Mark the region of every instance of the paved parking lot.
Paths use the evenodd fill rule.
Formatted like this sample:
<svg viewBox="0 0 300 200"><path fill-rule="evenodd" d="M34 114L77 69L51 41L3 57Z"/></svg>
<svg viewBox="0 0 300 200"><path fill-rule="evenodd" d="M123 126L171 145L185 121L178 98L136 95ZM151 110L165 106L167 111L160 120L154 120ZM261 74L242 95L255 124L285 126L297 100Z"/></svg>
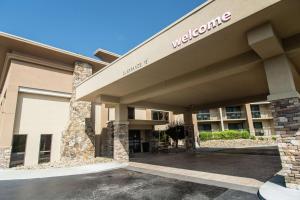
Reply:
<svg viewBox="0 0 300 200"><path fill-rule="evenodd" d="M202 149L197 153L187 153L183 152L179 153L138 154L134 154L129 161L134 162L148 164L162 166L190 170L234 176L254 179L262 183L265 182L274 176L277 172L281 170L281 163L277 147L255 147L250 148L221 149Z"/></svg>
<svg viewBox="0 0 300 200"><path fill-rule="evenodd" d="M52 178L11 181L0 181L0 194L1 200L42 200L40 199L47 200L64 200L62 199L70 200L103 199L107 200L112 199L118 199L122 200L133 199L147 199L151 200L170 199L174 200L185 199L195 199L206 200L210 199L223 200L250 200L258 199L256 195L244 192L218 187L176 180L132 171L124 169L119 169L111 171L93 174L71 176Z"/></svg>

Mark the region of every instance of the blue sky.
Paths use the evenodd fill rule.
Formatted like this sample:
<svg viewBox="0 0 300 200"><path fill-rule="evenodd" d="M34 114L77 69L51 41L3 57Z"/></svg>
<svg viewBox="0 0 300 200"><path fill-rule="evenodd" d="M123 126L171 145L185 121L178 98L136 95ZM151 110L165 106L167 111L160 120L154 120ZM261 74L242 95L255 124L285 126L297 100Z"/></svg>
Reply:
<svg viewBox="0 0 300 200"><path fill-rule="evenodd" d="M103 48L115 52L119 54L123 54L187 13L205 1L206 0L0 0L0 31L6 32L12 34L81 54L88 56L92 56L93 52L98 48Z"/></svg>

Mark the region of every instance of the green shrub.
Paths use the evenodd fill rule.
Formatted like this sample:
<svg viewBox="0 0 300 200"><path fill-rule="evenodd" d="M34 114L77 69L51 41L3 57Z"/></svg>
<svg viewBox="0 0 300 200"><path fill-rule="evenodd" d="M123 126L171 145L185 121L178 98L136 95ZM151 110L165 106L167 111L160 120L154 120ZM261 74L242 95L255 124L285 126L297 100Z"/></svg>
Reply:
<svg viewBox="0 0 300 200"><path fill-rule="evenodd" d="M200 140L204 141L209 140L224 140L241 139L249 139L250 137L250 133L247 131L243 131L229 130L225 130L227 131L213 132L202 132L199 134Z"/></svg>
<svg viewBox="0 0 300 200"><path fill-rule="evenodd" d="M265 139L263 137L259 137L258 139L263 141Z"/></svg>
<svg viewBox="0 0 300 200"><path fill-rule="evenodd" d="M257 138L253 135L251 135L250 138L251 140L255 140Z"/></svg>
<svg viewBox="0 0 300 200"><path fill-rule="evenodd" d="M277 138L274 136L272 136L272 140L276 141Z"/></svg>

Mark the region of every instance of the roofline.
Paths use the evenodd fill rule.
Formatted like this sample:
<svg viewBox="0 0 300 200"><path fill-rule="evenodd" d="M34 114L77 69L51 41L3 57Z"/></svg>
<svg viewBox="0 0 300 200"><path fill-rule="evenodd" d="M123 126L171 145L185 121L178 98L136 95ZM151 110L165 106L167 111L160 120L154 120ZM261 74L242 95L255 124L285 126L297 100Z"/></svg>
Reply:
<svg viewBox="0 0 300 200"><path fill-rule="evenodd" d="M200 10L205 7L211 3L215 1L216 0L207 0L207 1L203 3L194 9L177 20L166 27L143 42L136 46L120 57L114 61L92 75L90 76L79 84L78 83L77 87L81 85L92 78L106 69L115 63L124 58L136 50L143 46L157 37L173 27L184 20Z"/></svg>
<svg viewBox="0 0 300 200"><path fill-rule="evenodd" d="M90 57L82 55L69 51L55 47L41 43L21 37L7 33L0 31L0 36L2 36L11 39L21 42L23 42L32 45L42 48L57 52L63 54L65 54L71 56L78 57L78 58L92 62L95 62L101 64L105 66L109 64L108 63L100 60L94 59Z"/></svg>
<svg viewBox="0 0 300 200"><path fill-rule="evenodd" d="M120 57L122 56L118 54L104 49L100 48L99 48L94 51L94 55L95 55L99 52L102 52L116 57Z"/></svg>

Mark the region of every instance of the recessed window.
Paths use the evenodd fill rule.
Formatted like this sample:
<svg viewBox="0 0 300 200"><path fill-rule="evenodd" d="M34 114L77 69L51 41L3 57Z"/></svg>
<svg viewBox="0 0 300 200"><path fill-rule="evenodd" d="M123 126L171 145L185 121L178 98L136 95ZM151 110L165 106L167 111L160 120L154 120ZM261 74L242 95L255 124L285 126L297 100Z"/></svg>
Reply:
<svg viewBox="0 0 300 200"><path fill-rule="evenodd" d="M135 108L133 107L128 107L128 119L135 119Z"/></svg>
<svg viewBox="0 0 300 200"><path fill-rule="evenodd" d="M11 155L10 167L16 167L14 166L24 165L25 154L26 146L27 135L14 135L13 138L12 150Z"/></svg>
<svg viewBox="0 0 300 200"><path fill-rule="evenodd" d="M152 110L152 120L167 121L169 120L169 113L167 112L162 111L158 111Z"/></svg>
<svg viewBox="0 0 300 200"><path fill-rule="evenodd" d="M264 131L262 122L253 122L253 124L255 131L255 135L258 136L263 136L264 135Z"/></svg>
<svg viewBox="0 0 300 200"><path fill-rule="evenodd" d="M243 130L244 128L243 123L228 123L228 129L231 130Z"/></svg>
<svg viewBox="0 0 300 200"><path fill-rule="evenodd" d="M200 124L199 127L199 131L210 131L208 132L212 131L212 129L211 124Z"/></svg>
<svg viewBox="0 0 300 200"><path fill-rule="evenodd" d="M43 134L42 136L41 134L40 144L39 159L39 163L43 163L50 162L51 151L52 135L50 134Z"/></svg>
<svg viewBox="0 0 300 200"><path fill-rule="evenodd" d="M210 110L208 109L203 109L205 110L200 110L197 114L197 119L200 120L210 120Z"/></svg>
<svg viewBox="0 0 300 200"><path fill-rule="evenodd" d="M240 119L242 117L241 106L229 106L227 107L226 108L226 115L228 119Z"/></svg>
<svg viewBox="0 0 300 200"><path fill-rule="evenodd" d="M261 118L260 108L259 105L251 105L251 110L253 119L254 118Z"/></svg>

